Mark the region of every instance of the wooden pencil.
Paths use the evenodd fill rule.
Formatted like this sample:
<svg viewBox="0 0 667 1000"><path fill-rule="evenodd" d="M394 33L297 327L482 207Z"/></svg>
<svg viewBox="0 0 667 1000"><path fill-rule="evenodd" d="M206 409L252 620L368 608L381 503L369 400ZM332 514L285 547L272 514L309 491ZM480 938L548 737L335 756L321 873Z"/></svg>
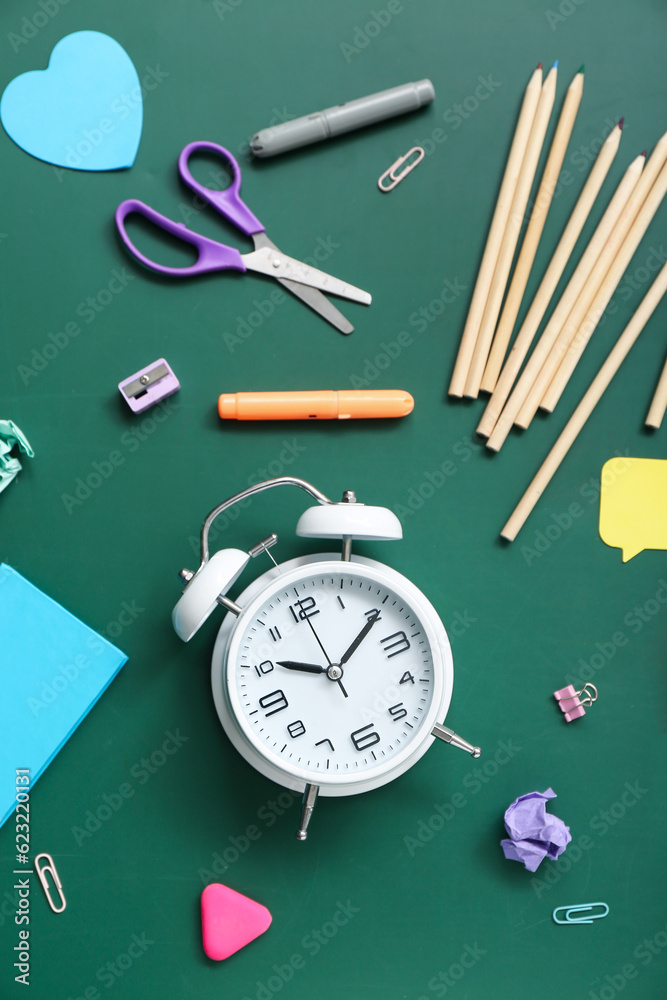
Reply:
<svg viewBox="0 0 667 1000"><path fill-rule="evenodd" d="M647 416L645 422L645 426L656 429L660 428L667 406L667 360L666 360Z"/></svg>
<svg viewBox="0 0 667 1000"><path fill-rule="evenodd" d="M449 396L462 397L475 346L508 217L530 134L542 87L542 62L532 74L526 89L487 239L456 361L449 389Z"/></svg>
<svg viewBox="0 0 667 1000"><path fill-rule="evenodd" d="M534 384L515 421L517 425L525 429L529 426L547 391L563 357L585 317L590 305L649 192L657 176L667 159L667 132L657 144L613 229L601 250L592 270L554 344Z"/></svg>
<svg viewBox="0 0 667 1000"><path fill-rule="evenodd" d="M532 267L555 190L557 186L562 165L583 94L584 70L582 66L568 88L542 177L509 289L495 333L480 387L482 391L492 393L495 389Z"/></svg>
<svg viewBox="0 0 667 1000"><path fill-rule="evenodd" d="M616 343L522 498L501 532L501 536L508 540L513 541L546 488L630 350L667 289L667 263L661 270L627 326Z"/></svg>
<svg viewBox="0 0 667 1000"><path fill-rule="evenodd" d="M464 391L466 397L477 398L493 337L506 285L524 217L529 196L554 102L557 78L557 62L549 72L544 82L506 226L475 347Z"/></svg>
<svg viewBox="0 0 667 1000"><path fill-rule="evenodd" d="M477 428L477 434L486 438L490 436L505 404L537 330L589 214L618 150L622 132L622 120L612 129L602 146L555 251L532 303L508 356L495 388Z"/></svg>
<svg viewBox="0 0 667 1000"><path fill-rule="evenodd" d="M549 412L553 411L602 316L616 288L640 243L659 206L667 193L667 163L662 169L646 197L599 287L586 313L556 371L541 404L541 408Z"/></svg>
<svg viewBox="0 0 667 1000"><path fill-rule="evenodd" d="M623 176L561 297L496 423L495 427L486 444L490 450L499 451L519 413L551 349L597 260L601 249L612 230L638 181L645 163L645 157L643 153L630 164Z"/></svg>

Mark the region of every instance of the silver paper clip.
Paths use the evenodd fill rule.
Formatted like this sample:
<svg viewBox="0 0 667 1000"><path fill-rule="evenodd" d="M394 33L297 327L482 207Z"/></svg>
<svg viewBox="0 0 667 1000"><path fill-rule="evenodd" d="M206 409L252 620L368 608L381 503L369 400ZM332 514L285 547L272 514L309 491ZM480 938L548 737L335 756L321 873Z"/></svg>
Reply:
<svg viewBox="0 0 667 1000"><path fill-rule="evenodd" d="M65 899L61 881L52 858L48 853L41 853L35 857L34 862L35 869L46 896L48 903L54 913L62 913L66 907L66 899ZM63 904L57 906L51 895L51 890L46 876L48 872L51 875L59 896L58 902ZM46 863L41 867L38 863L42 859L46 859Z"/></svg>
<svg viewBox="0 0 667 1000"><path fill-rule="evenodd" d="M419 146L414 146L403 156L398 158L381 176L378 180L378 186L380 191L387 192L391 190L421 162L425 155L424 149ZM417 157L399 172L401 173L396 173L397 169L404 165L414 153ZM387 177L391 183L387 184L383 183Z"/></svg>
<svg viewBox="0 0 667 1000"><path fill-rule="evenodd" d="M554 921L559 924L591 924L593 920L605 917L609 912L608 904L601 902L596 903L557 907L552 914ZM604 911L595 913L591 912L594 907L602 907ZM557 914L562 911L565 913L565 918L561 920ZM582 912L581 916L571 917L570 914Z"/></svg>

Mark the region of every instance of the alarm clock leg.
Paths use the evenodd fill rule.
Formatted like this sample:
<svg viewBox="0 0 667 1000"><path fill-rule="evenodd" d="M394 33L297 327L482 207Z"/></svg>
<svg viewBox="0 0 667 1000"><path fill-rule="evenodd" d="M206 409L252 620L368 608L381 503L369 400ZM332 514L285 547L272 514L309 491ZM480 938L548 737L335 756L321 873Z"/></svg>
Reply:
<svg viewBox="0 0 667 1000"><path fill-rule="evenodd" d="M436 723L432 731L432 735L442 740L471 754L474 758L478 758L481 754L481 749L472 745L463 739L446 726Z"/></svg>
<svg viewBox="0 0 667 1000"><path fill-rule="evenodd" d="M319 786L312 784L306 784L303 797L302 814L299 828L296 835L298 840L302 841L307 839L307 830L315 805L319 791Z"/></svg>

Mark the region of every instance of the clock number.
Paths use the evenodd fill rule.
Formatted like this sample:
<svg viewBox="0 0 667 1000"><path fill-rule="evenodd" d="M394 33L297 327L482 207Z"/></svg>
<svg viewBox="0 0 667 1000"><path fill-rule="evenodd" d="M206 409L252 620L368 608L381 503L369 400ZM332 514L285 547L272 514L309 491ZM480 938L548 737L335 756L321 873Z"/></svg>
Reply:
<svg viewBox="0 0 667 1000"><path fill-rule="evenodd" d="M274 668L273 662L268 660L266 661L262 661L259 665L255 665L255 671L260 678L263 674L267 674L273 670Z"/></svg>
<svg viewBox="0 0 667 1000"><path fill-rule="evenodd" d="M316 609L316 601L311 595L301 600L296 601L294 605L290 605L289 609L295 621L296 622L303 621L319 613L319 609ZM298 613L294 610L298 607Z"/></svg>
<svg viewBox="0 0 667 1000"><path fill-rule="evenodd" d="M409 682L413 684L415 683L414 676L407 670L402 676L399 682L401 684Z"/></svg>
<svg viewBox="0 0 667 1000"><path fill-rule="evenodd" d="M394 721L398 721L403 718L407 716L407 712L402 703L397 703L399 704L393 706L388 709L389 714L391 715Z"/></svg>
<svg viewBox="0 0 667 1000"><path fill-rule="evenodd" d="M270 709L272 711L264 711L267 718L279 712L288 707L288 702L282 690L278 689L271 692L259 699L259 706L265 710Z"/></svg>
<svg viewBox="0 0 667 1000"><path fill-rule="evenodd" d="M374 622L380 620L381 615L379 609L372 609L365 612L365 616L369 621L373 620Z"/></svg>
<svg viewBox="0 0 667 1000"><path fill-rule="evenodd" d="M328 743L333 753L335 750L334 746L330 739L327 738L320 741L315 744L315 746L319 746Z"/></svg>
<svg viewBox="0 0 667 1000"><path fill-rule="evenodd" d="M279 629L276 627L272 627L269 629L269 633L273 641L276 642L282 638Z"/></svg>
<svg viewBox="0 0 667 1000"><path fill-rule="evenodd" d="M357 751L361 752L380 742L380 736L376 731L365 732L373 727L371 722L365 726L355 731L350 734L351 739Z"/></svg>
<svg viewBox="0 0 667 1000"><path fill-rule="evenodd" d="M387 653L387 658L391 658L409 649L410 645L406 635L403 631L398 631L380 640L385 652ZM393 649L393 653L388 651Z"/></svg>
<svg viewBox="0 0 667 1000"><path fill-rule="evenodd" d="M297 738L302 735L306 732L306 728L301 720L296 720L296 721L288 725L287 728L289 734L293 739Z"/></svg>

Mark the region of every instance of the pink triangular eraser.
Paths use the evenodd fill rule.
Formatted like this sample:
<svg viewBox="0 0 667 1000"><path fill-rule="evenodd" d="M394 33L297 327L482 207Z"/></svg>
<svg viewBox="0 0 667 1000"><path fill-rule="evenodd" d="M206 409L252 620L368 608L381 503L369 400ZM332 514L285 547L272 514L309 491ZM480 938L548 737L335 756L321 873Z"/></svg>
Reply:
<svg viewBox="0 0 667 1000"><path fill-rule="evenodd" d="M207 885L203 891L201 899L203 945L206 956L214 960L226 959L266 931L271 924L272 918L267 908L230 888L218 883Z"/></svg>

